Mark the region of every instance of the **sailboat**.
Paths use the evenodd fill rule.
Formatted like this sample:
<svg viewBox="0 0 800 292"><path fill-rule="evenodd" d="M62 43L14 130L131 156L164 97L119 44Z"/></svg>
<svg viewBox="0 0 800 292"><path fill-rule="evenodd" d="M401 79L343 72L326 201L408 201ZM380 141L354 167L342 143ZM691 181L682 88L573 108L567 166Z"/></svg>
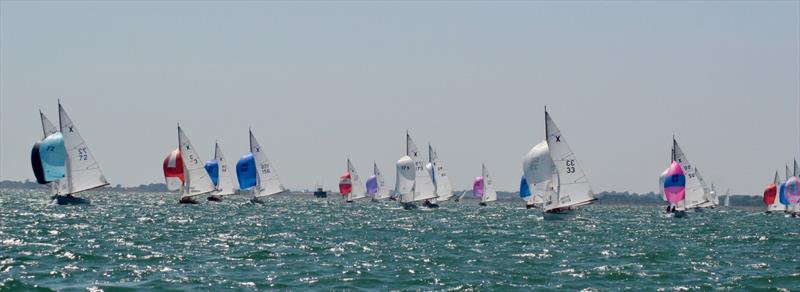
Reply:
<svg viewBox="0 0 800 292"><path fill-rule="evenodd" d="M789 177L786 181L785 186L785 195L789 204L787 206L787 211L794 217L800 216L800 180L797 176L798 172L797 166L797 162L795 160L795 166L794 170L793 175Z"/></svg>
<svg viewBox="0 0 800 292"><path fill-rule="evenodd" d="M224 156L218 142L215 145L215 155L213 160L206 162L205 167L211 178L212 182L216 188L216 192L207 198L208 201L213 201L217 202L222 201L222 196L231 195L235 193L235 188L231 174L228 168L227 161Z"/></svg>
<svg viewBox="0 0 800 292"><path fill-rule="evenodd" d="M730 207L730 189L727 189L726 191L725 198L726 196L724 203L724 207Z"/></svg>
<svg viewBox="0 0 800 292"><path fill-rule="evenodd" d="M778 171L776 171L774 177L773 182L766 187L763 194L763 201L767 207L766 213L781 212L786 211L786 207L778 196L778 190L780 182Z"/></svg>
<svg viewBox="0 0 800 292"><path fill-rule="evenodd" d="M340 181L340 191L344 197L346 195L346 203L350 203L357 199L361 199L366 197L366 191L360 180L360 178L355 168L351 162L349 158L347 160L347 169L343 176L341 176Z"/></svg>
<svg viewBox="0 0 800 292"><path fill-rule="evenodd" d="M699 168L695 168L695 173L697 177L700 182L702 188L705 195L705 202L699 205L695 210L703 212L705 209L713 209L715 206L715 193L712 188L710 188L705 182L699 170Z"/></svg>
<svg viewBox="0 0 800 292"><path fill-rule="evenodd" d="M523 160L523 176L521 180L520 191L520 196L525 200L527 209L534 208L537 204L541 205L544 201L544 194L551 183L553 176L555 165L550 155L546 140L543 140L532 148L525 156Z"/></svg>
<svg viewBox="0 0 800 292"><path fill-rule="evenodd" d="M278 194L288 190L282 184L273 166L268 159L262 148L256 139L251 129L249 130L249 138L250 152L241 157L237 164L237 175L241 190L252 188L253 197L249 200L253 203L264 204L263 198L267 196Z"/></svg>
<svg viewBox="0 0 800 292"><path fill-rule="evenodd" d="M545 120L546 138L549 155L555 166L553 173L551 186L545 191L550 194L545 198L545 202L543 207L545 220L559 220L568 219L575 216L574 211L576 207L590 204L595 200L593 192L586 176L579 164L574 153L568 145L564 136L552 119L545 108Z"/></svg>
<svg viewBox="0 0 800 292"><path fill-rule="evenodd" d="M438 154L430 144L428 144L429 162L426 166L426 168L430 173L435 188L435 192L437 196L436 201L446 201L453 197L452 186L443 164L440 160ZM437 206L432 201L429 205L430 207Z"/></svg>
<svg viewBox="0 0 800 292"><path fill-rule="evenodd" d="M404 209L408 210L417 208L415 202L426 202L437 197L432 178L429 171L425 170L425 164L418 150L416 145L408 133L406 133L406 154L396 162L397 177L395 190L398 195L398 201L402 204Z"/></svg>
<svg viewBox="0 0 800 292"><path fill-rule="evenodd" d="M668 169L667 176L663 179L661 188L662 188L666 200L671 205L666 209L673 217L678 218L686 217L685 207L686 199L685 201L686 189L686 177L682 167L679 162L673 161Z"/></svg>
<svg viewBox="0 0 800 292"><path fill-rule="evenodd" d="M182 192L179 203L190 204L195 204L199 203L193 197L203 195L216 191L208 173L197 152L191 143L187 135L183 132L182 128L178 125L178 136L180 160L182 164L183 178L183 183L180 189ZM177 155L172 151L165 161L164 175L167 180L171 177L175 177L174 168L171 169L166 166L172 166L170 158L175 157L174 163L178 163Z"/></svg>
<svg viewBox="0 0 800 292"><path fill-rule="evenodd" d="M687 210L700 208L704 204L708 202L706 193L704 183L698 175L697 169L691 164L673 136L673 160L678 162L683 168L686 179L686 187L685 202L684 206Z"/></svg>
<svg viewBox="0 0 800 292"><path fill-rule="evenodd" d="M780 204L784 205L784 209L782 210L786 213L789 213L790 209L788 198L785 191L786 183L790 176L788 165L786 166L785 167L785 176L786 180L781 181L778 185L778 195Z"/></svg>
<svg viewBox="0 0 800 292"><path fill-rule="evenodd" d="M59 132L54 132L54 126L40 113L45 134L53 132L34 147L35 152L39 152L39 165L33 160L34 173L38 172L36 168L41 168L45 182L59 182L52 184L55 193L52 197L53 202L60 205L71 204L89 204L89 200L73 196L78 193L109 185L98 164L74 123L69 117L59 101ZM37 174L37 182L40 179Z"/></svg>
<svg viewBox="0 0 800 292"><path fill-rule="evenodd" d="M487 203L497 201L497 194L493 186L493 181L485 164L482 164L482 176L476 177L473 183L473 195L482 201L478 204L481 206L487 206Z"/></svg>
<svg viewBox="0 0 800 292"><path fill-rule="evenodd" d="M372 197L374 201L387 199L390 197L389 190L386 186L382 175L377 165L377 163L373 162L373 174L368 178L366 182L367 194Z"/></svg>

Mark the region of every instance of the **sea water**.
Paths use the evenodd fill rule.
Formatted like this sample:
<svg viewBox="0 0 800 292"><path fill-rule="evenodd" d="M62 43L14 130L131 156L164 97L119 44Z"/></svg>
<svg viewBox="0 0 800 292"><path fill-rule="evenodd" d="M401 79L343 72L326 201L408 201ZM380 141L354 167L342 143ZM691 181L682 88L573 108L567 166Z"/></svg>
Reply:
<svg viewBox="0 0 800 292"><path fill-rule="evenodd" d="M676 219L664 216L662 208L597 205L581 207L578 220L565 222L543 221L541 211L525 209L522 201L497 202L481 209L476 201L444 202L439 209L403 210L397 203L361 201L345 205L340 197L321 199L285 195L267 199L267 205L250 204L245 196L226 197L224 202L195 205L180 205L176 194L95 192L85 195L93 201L90 206L60 206L49 204L45 192L0 189L0 290L25 290L37 287L57 290L120 289L149 290L265 290L531 290L713 290L747 290L767 288L800 289L800 220L752 209L721 208L702 213L690 212L688 218Z"/></svg>

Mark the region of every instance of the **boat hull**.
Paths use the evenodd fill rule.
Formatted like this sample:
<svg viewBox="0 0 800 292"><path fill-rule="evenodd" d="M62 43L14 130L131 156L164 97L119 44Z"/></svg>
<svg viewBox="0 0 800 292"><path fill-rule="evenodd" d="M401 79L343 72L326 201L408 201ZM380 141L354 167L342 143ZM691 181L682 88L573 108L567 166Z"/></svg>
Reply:
<svg viewBox="0 0 800 292"><path fill-rule="evenodd" d="M221 202L222 200L222 196L214 195L207 197L207 200L211 202Z"/></svg>
<svg viewBox="0 0 800 292"><path fill-rule="evenodd" d="M427 201L423 203L423 206L429 208L433 209L435 208L439 208L439 206L438 204Z"/></svg>
<svg viewBox="0 0 800 292"><path fill-rule="evenodd" d="M181 204L199 204L199 202L193 198L191 197L184 197L179 200L180 205Z"/></svg>
<svg viewBox="0 0 800 292"><path fill-rule="evenodd" d="M254 197L250 199L250 202L256 204L262 204L262 205L266 203L266 202L261 199L257 197Z"/></svg>
<svg viewBox="0 0 800 292"><path fill-rule="evenodd" d="M402 205L404 210L411 210L418 209L418 206L412 203L403 203Z"/></svg>
<svg viewBox="0 0 800 292"><path fill-rule="evenodd" d="M687 212L685 211L675 211L671 213L671 216L674 218L683 218L687 217Z"/></svg>
<svg viewBox="0 0 800 292"><path fill-rule="evenodd" d="M566 210L551 211L547 211L542 214L544 214L543 216L544 220L552 221L556 221L571 220L575 218L577 214L574 209L564 209Z"/></svg>
<svg viewBox="0 0 800 292"><path fill-rule="evenodd" d="M56 195L51 197L52 203L59 205L88 205L90 204L90 200L82 198L72 196L68 196Z"/></svg>

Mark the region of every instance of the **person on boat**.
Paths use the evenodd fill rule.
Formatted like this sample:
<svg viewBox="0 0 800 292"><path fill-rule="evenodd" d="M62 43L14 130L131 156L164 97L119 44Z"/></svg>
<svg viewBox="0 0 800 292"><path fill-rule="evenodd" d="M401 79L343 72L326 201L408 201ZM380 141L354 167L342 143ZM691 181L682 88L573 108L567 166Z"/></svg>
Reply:
<svg viewBox="0 0 800 292"><path fill-rule="evenodd" d="M665 212L668 213L669 213L673 212L672 207L672 205L668 205L666 208Z"/></svg>

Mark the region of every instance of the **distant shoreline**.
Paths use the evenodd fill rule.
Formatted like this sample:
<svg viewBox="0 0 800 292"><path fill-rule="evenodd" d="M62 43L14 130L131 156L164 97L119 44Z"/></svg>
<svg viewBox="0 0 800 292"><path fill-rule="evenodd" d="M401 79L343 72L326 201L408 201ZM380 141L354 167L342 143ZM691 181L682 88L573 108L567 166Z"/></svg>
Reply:
<svg viewBox="0 0 800 292"><path fill-rule="evenodd" d="M652 192L643 194L625 192L607 191L595 193L598 200L597 204L606 205L654 206L662 206L665 204L658 195ZM157 193L168 193L165 183L152 183L150 184L144 184L134 187L110 186L102 189L103 191L112 192ZM9 189L38 190L48 190L48 187L29 180L23 181L13 181L5 180L0 182L0 190ZM764 207L760 196L746 195L737 194L731 196L731 205L737 207ZM498 191L498 200L503 201L521 201L517 192L510 192ZM289 194L296 196L306 196L313 197L313 190L290 190ZM333 198L340 196L337 192L328 190L328 197ZM471 191L467 190L468 195L464 198L468 200L473 200L470 195ZM453 191L458 195L463 191ZM720 201L724 200L721 195Z"/></svg>

